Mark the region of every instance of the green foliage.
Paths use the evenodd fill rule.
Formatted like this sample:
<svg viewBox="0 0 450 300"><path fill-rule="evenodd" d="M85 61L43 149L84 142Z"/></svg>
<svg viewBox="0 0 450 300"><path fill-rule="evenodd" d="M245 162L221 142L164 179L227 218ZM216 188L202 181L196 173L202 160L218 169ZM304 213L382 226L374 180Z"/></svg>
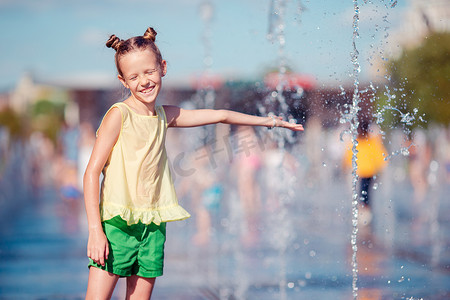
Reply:
<svg viewBox="0 0 450 300"><path fill-rule="evenodd" d="M26 123L22 122L22 121L20 116L11 109L7 108L8 109L1 110L0 113L0 126L5 127L7 128L10 134L13 139L21 139L25 137L26 133L26 129L24 125Z"/></svg>
<svg viewBox="0 0 450 300"><path fill-rule="evenodd" d="M62 103L57 103L50 101L46 99L43 99L39 100L32 106L31 111L32 116L35 117L41 115L53 115L58 116L62 118L64 114L64 104Z"/></svg>
<svg viewBox="0 0 450 300"><path fill-rule="evenodd" d="M383 97L380 97L380 107L390 106L398 109L404 113L408 113L414 116L414 109L418 110L418 115L422 116L426 123L421 126L425 126L434 123L446 125L450 123L450 33L433 33L427 37L419 47L404 51L401 57L391 62L388 67L391 78L390 82ZM391 117L393 124L401 123L401 119L402 115L397 111L393 110L388 110L393 113ZM413 126L417 125L421 121L415 120Z"/></svg>
<svg viewBox="0 0 450 300"><path fill-rule="evenodd" d="M31 119L32 117L31 127L32 131L40 131L51 140L56 143L60 129L63 123L64 117L64 104L60 103L57 103L44 99L36 102L31 108Z"/></svg>

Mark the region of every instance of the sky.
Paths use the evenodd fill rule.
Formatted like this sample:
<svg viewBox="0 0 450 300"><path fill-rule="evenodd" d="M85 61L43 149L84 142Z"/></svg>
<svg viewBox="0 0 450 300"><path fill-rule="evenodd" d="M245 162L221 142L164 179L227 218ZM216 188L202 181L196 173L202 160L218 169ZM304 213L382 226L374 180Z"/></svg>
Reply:
<svg viewBox="0 0 450 300"><path fill-rule="evenodd" d="M38 0L0 0L0 91L6 91L14 87L21 76L27 71L39 82L61 82L71 85L87 84L106 85L116 81L117 72L114 65L114 50L105 47L106 40L112 33L123 39L138 35L142 35L149 26L154 27L158 34L156 42L168 64L167 82L175 84L187 84L205 71L204 60L206 53L203 35L207 29L210 33L209 44L212 61L210 72L228 80L253 80L261 78L269 70L277 67L280 59L279 44L268 39L270 0L210 0L213 10L211 21L207 22L202 16L200 8L204 0ZM285 46L284 53L288 66L295 72L314 76L319 83L338 85L351 81L352 66L351 61L354 9L352 0L286 0L285 27ZM384 55L383 50L385 35L397 27L403 10L409 5L407 0L399 1L395 7L391 7L392 0L360 0L360 38L356 41L362 68L360 75L362 79L371 77L370 61ZM304 7L299 14L299 4Z"/></svg>

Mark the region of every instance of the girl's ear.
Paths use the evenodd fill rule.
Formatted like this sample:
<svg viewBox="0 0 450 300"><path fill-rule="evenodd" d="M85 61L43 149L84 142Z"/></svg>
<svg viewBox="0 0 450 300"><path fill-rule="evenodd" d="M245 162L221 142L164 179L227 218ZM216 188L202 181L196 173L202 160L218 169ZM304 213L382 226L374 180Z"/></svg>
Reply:
<svg viewBox="0 0 450 300"><path fill-rule="evenodd" d="M129 89L129 87L125 80L124 79L121 75L118 75L118 78L119 80L125 88Z"/></svg>
<svg viewBox="0 0 450 300"><path fill-rule="evenodd" d="M161 65L161 73L162 71L161 77L164 77L166 75L167 71L167 64L165 60L162 60Z"/></svg>

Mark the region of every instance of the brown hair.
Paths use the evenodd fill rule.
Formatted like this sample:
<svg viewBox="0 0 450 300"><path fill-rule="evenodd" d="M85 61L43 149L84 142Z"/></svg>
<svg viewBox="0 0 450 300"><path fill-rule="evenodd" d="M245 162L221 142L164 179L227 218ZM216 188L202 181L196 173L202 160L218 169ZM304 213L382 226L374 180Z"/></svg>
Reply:
<svg viewBox="0 0 450 300"><path fill-rule="evenodd" d="M152 27L148 27L143 36L137 36L130 38L126 40L122 40L115 35L111 35L105 45L109 48L113 48L116 52L115 57L115 61L116 67L120 76L123 76L122 72L119 65L120 58L126 54L133 51L140 50L151 50L156 56L157 61L160 66L162 63L162 56L158 47L156 46L155 41L157 33Z"/></svg>

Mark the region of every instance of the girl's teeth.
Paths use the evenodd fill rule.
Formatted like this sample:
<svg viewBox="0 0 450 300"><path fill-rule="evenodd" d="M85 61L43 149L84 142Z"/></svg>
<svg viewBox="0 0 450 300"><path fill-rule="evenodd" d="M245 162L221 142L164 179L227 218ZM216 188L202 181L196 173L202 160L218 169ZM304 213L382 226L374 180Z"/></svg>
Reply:
<svg viewBox="0 0 450 300"><path fill-rule="evenodd" d="M152 88L148 88L150 89L143 90L142 93L148 93L152 91L154 89Z"/></svg>

